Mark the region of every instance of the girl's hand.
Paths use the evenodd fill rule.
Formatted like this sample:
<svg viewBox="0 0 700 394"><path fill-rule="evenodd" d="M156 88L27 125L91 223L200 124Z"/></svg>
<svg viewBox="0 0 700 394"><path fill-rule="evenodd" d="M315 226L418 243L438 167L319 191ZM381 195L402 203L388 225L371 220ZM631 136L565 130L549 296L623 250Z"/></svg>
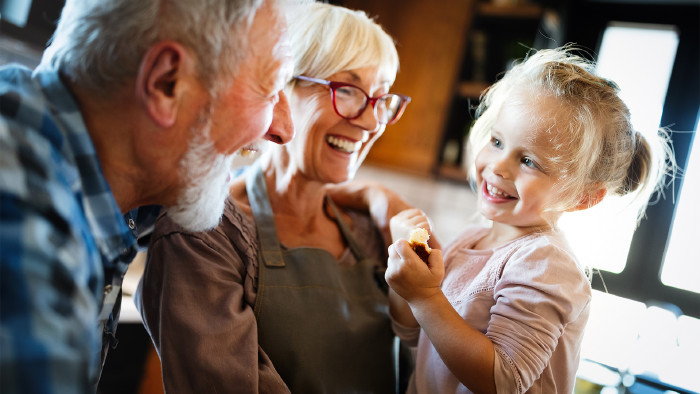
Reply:
<svg viewBox="0 0 700 394"><path fill-rule="evenodd" d="M411 231L415 228L419 227L423 228L429 232L432 239L432 229L429 220L421 210L413 208L411 209L406 209L393 216L390 221L390 229L392 241L394 243L400 239L408 239Z"/></svg>
<svg viewBox="0 0 700 394"><path fill-rule="evenodd" d="M429 298L436 294L441 294L440 286L444 275L444 266L441 251L433 248L429 258L429 265L425 264L413 250L405 239L400 239L389 247L389 254L388 265L385 277L388 283L395 292L407 301L411 303Z"/></svg>

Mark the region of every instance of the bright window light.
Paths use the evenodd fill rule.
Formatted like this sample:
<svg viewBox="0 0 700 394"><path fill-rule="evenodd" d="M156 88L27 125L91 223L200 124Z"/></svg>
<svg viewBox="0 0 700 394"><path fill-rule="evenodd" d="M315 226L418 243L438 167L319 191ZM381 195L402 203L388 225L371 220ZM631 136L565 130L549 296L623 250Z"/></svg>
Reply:
<svg viewBox="0 0 700 394"><path fill-rule="evenodd" d="M601 76L615 81L620 88L620 96L630 108L633 125L637 130L648 135L654 135L658 130L671 72L678 44L678 34L673 26L645 24L635 24L614 22L609 24L604 33L597 61L597 73ZM631 209L627 209L629 198L607 198L604 202L590 209L563 217L560 223L578 257L584 264L606 271L618 273L624 269L635 227L636 213ZM687 248L683 253L690 259Z"/></svg>
<svg viewBox="0 0 700 394"><path fill-rule="evenodd" d="M3 19L17 26L22 27L26 26L27 19L32 1L30 0L7 0L0 3L0 19Z"/></svg>
<svg viewBox="0 0 700 394"><path fill-rule="evenodd" d="M582 367L578 373L579 377L613 387L623 380L625 374L642 374L688 389L700 392L700 378L697 372L697 355L700 351L700 320L682 315L677 317L675 308L662 305L650 305L594 290L590 318L582 345ZM597 73L616 82L621 88L620 95L630 108L634 127L642 133L655 134L659 126L669 80L678 44L678 33L670 26L611 23L605 31L599 52ZM626 198L610 198L591 209L570 214L562 218L561 225L577 254L584 264L610 272L618 273L624 270L634 229L636 214L629 209L621 209L629 203ZM663 284L700 292L700 265L696 262L700 251L696 228L700 220L700 211L693 206L700 198L700 143L696 142L683 178L682 188L661 275ZM598 363L616 368L621 372L617 376L602 373Z"/></svg>
<svg viewBox="0 0 700 394"><path fill-rule="evenodd" d="M700 244L697 237L697 227L700 222L700 212L695 205L700 199L700 144L697 140L697 133L698 127L696 122L695 135L689 156L687 167L683 174L681 192L678 200L669 242L665 256L661 277L662 282L667 285L695 292L700 294L700 264L698 264L698 256L700 256Z"/></svg>
<svg viewBox="0 0 700 394"><path fill-rule="evenodd" d="M700 351L700 320L685 315L677 316L669 310L656 306L647 306L643 303L594 290L591 308L592 312L587 325L582 344L582 363L576 375L590 382L613 387L617 386L626 374L642 374L676 386L700 393L700 380L697 373L697 355ZM600 368L599 364L615 368L620 372L611 373L610 369Z"/></svg>

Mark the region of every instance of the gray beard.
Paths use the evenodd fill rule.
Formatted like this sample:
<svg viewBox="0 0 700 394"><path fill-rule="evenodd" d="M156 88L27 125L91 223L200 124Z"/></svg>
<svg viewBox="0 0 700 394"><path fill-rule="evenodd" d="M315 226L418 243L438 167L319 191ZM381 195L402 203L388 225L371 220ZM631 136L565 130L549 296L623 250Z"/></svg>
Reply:
<svg viewBox="0 0 700 394"><path fill-rule="evenodd" d="M229 184L228 180L233 162L233 155L227 156L218 152L209 137L211 124L207 116L205 125L197 130L193 130L190 146L180 164L186 186L179 194L176 205L167 208L167 212L173 221L188 231L197 232L209 230L217 226L221 218L229 191Z"/></svg>

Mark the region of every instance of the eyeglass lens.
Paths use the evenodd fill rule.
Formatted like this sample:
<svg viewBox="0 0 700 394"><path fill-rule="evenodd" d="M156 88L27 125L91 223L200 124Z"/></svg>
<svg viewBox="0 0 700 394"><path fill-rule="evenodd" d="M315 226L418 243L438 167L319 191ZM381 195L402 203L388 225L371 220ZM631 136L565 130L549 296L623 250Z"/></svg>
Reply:
<svg viewBox="0 0 700 394"><path fill-rule="evenodd" d="M359 88L351 86L343 86L335 89L335 103L336 109L340 115L349 118L355 118L363 111L368 104L368 99L364 92ZM382 124L388 124L396 117L402 105L403 99L399 96L395 94L387 94L380 97L375 103L374 108L374 112L378 122Z"/></svg>

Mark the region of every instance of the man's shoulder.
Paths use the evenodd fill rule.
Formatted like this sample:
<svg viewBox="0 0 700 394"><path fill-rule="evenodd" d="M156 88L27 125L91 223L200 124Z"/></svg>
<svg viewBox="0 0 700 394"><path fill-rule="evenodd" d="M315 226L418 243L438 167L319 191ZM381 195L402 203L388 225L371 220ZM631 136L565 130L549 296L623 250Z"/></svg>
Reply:
<svg viewBox="0 0 700 394"><path fill-rule="evenodd" d="M5 183L11 178L20 177L27 187L38 188L49 187L51 182L58 182L70 188L79 176L73 158L67 156L63 148L64 138L55 125L50 124L49 118L43 115L40 124L28 124L17 119L3 116L0 119L0 151L2 167L0 174L3 188L12 186L13 183Z"/></svg>
<svg viewBox="0 0 700 394"><path fill-rule="evenodd" d="M69 207L78 207L74 190L79 180L79 173L76 167L74 158L68 156L64 147L65 138L51 118L40 89L31 78L31 70L21 67L8 66L0 68L0 192L7 201L24 201L16 206L43 211L54 211L60 214L71 215Z"/></svg>
<svg viewBox="0 0 700 394"><path fill-rule="evenodd" d="M9 64L0 66L0 86L21 86L31 81L32 70L22 65L16 64Z"/></svg>
<svg viewBox="0 0 700 394"><path fill-rule="evenodd" d="M42 88L41 82L33 75L33 71L25 67L16 65L0 66L0 121L3 129L0 138L4 144L13 149L18 149L19 145L23 143L34 150L47 150L42 141L49 143L53 148L60 149L63 145L64 137L51 110L52 104L48 100Z"/></svg>
<svg viewBox="0 0 700 394"><path fill-rule="evenodd" d="M14 118L31 115L29 112L43 106L43 99L41 89L38 83L32 77L33 70L20 65L13 64L0 67L0 113L3 117L10 118Z"/></svg>

